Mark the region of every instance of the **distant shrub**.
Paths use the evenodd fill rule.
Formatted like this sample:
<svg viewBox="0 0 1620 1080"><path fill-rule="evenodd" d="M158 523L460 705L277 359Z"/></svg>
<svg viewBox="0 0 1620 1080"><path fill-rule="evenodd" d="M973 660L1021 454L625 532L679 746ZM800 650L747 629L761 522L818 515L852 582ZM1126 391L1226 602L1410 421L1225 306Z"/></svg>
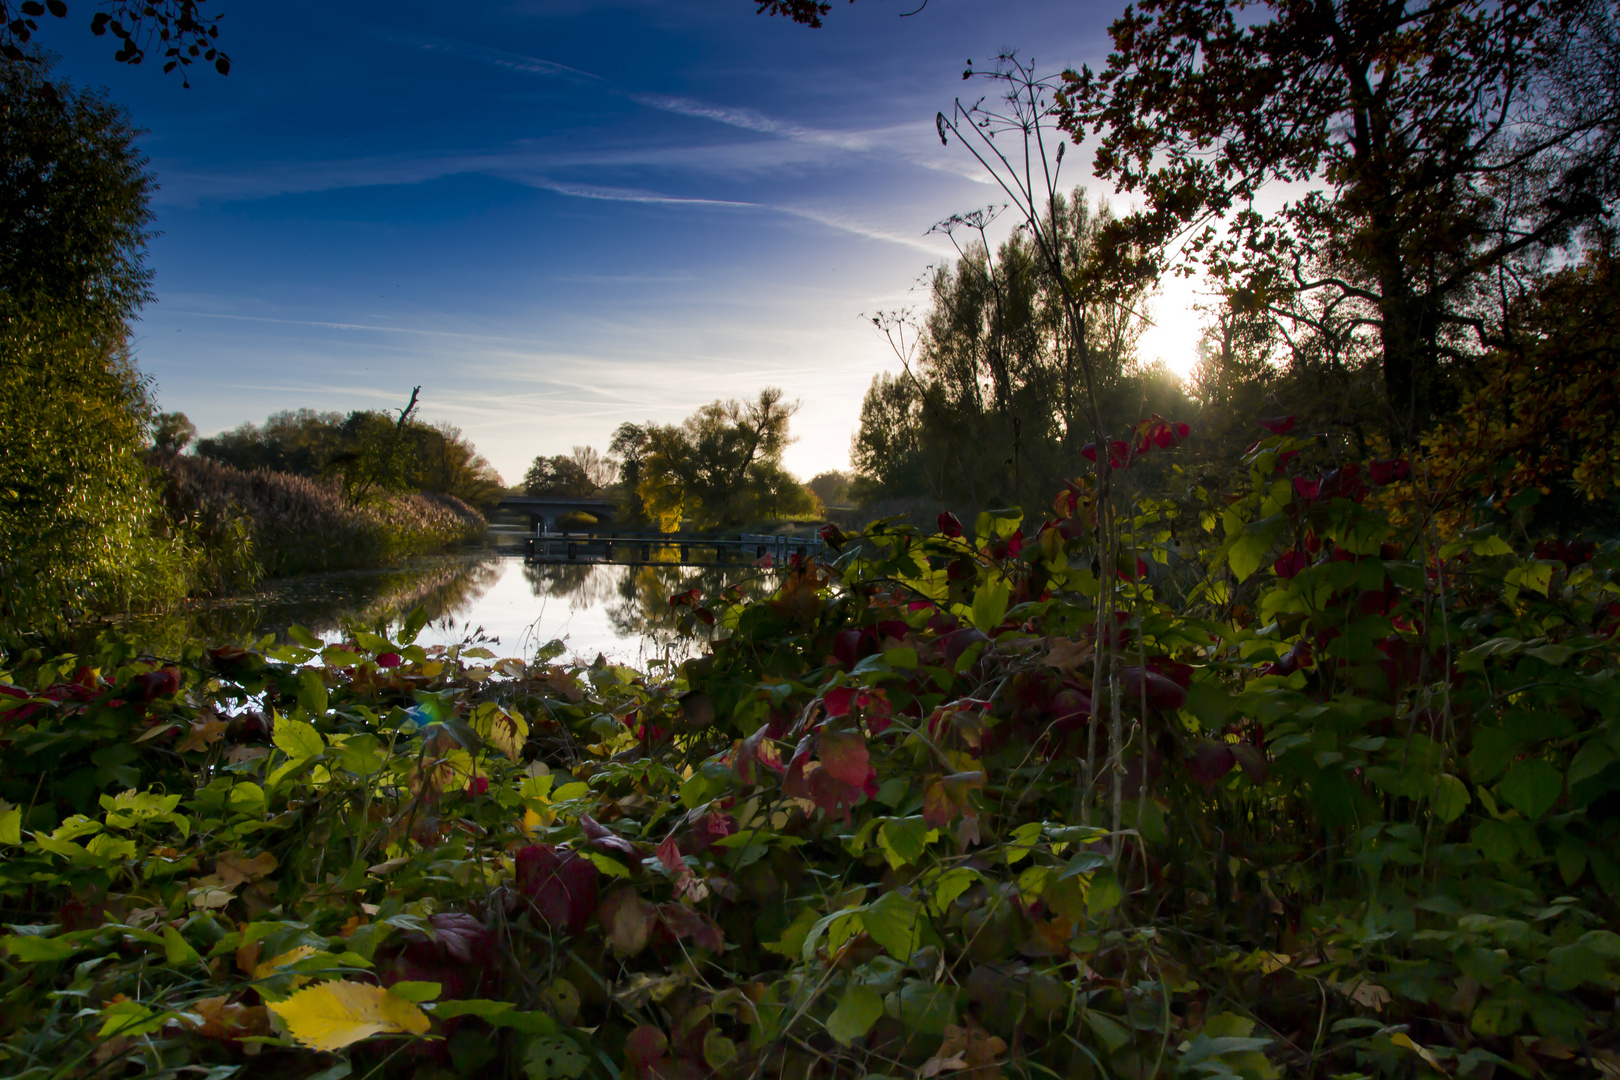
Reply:
<svg viewBox="0 0 1620 1080"><path fill-rule="evenodd" d="M248 472L196 457L159 454L156 461L166 479L165 504L174 523L192 530L201 548L212 557L210 582L216 590L237 583L243 572L276 576L358 567L473 542L483 537L487 523L474 509L453 495L389 494L356 506L347 500L337 483L260 469ZM239 522L247 522L248 549L233 546L230 535Z"/></svg>

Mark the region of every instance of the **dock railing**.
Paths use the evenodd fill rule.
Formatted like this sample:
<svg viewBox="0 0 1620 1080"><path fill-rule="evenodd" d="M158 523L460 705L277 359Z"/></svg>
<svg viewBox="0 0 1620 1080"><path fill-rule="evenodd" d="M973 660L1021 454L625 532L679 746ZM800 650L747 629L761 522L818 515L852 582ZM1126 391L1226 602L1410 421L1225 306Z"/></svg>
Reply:
<svg viewBox="0 0 1620 1080"><path fill-rule="evenodd" d="M770 555L773 564L786 564L795 554L802 558L818 555L825 547L821 540L775 534L732 533L720 534L686 533L651 533L608 531L537 532L524 536L526 559L536 562L599 562L624 564L725 565L744 561L757 562Z"/></svg>

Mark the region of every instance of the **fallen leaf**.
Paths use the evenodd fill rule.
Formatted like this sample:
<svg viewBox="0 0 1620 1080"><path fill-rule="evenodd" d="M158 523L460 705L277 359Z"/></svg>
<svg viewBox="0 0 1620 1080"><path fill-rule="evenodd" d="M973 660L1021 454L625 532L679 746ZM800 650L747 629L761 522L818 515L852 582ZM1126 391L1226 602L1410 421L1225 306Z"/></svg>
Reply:
<svg viewBox="0 0 1620 1080"><path fill-rule="evenodd" d="M412 1002L381 987L348 981L331 981L299 991L283 1001L270 1003L267 1007L279 1017L288 1034L300 1043L319 1050L334 1051L376 1035L389 1034L425 1034L431 1026L427 1015Z"/></svg>

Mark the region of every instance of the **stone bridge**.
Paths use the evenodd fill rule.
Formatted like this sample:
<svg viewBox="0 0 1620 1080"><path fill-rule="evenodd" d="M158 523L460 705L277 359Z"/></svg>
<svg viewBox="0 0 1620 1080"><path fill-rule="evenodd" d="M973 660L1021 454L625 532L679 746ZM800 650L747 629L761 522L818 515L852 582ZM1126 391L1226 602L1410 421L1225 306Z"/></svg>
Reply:
<svg viewBox="0 0 1620 1080"><path fill-rule="evenodd" d="M534 532L541 533L549 531L548 524L554 524L560 517L572 513L586 513L597 519L599 523L611 523L616 508L608 500L559 496L543 496L509 495L496 504L495 510L511 510L527 515Z"/></svg>

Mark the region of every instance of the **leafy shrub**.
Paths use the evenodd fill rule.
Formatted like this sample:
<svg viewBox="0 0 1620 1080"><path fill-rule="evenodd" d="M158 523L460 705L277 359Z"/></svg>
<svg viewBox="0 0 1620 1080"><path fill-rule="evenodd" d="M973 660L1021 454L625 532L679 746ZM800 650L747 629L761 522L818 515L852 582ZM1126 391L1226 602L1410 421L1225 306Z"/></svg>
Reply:
<svg viewBox="0 0 1620 1080"><path fill-rule="evenodd" d="M1114 503L1086 478L1067 486L1038 527L1013 509L981 515L971 530L944 514L935 533L883 525L851 538L830 530L831 564L799 564L767 598L689 591L668 600L679 621L726 630L703 656L658 674L414 645L422 613L386 637L353 629L336 645L294 629L292 646L187 650L167 664L111 642L96 656L12 657L0 696L0 885L12 932L0 939L0 1050L24 1077L65 1076L94 1065L147 1076L179 1068L403 1076L430 1070L527 1077L1215 1076L1601 1073L1616 1063L1620 804L1620 546L1519 553L1490 529L1445 544L1393 526L1368 491L1401 476L1404 463L1310 461L1316 442L1279 417L1247 455L1248 489L1234 500ZM1123 468L1174 443L1179 429L1154 423L1108 450ZM1109 512L1118 512L1121 558L1094 541Z"/></svg>

